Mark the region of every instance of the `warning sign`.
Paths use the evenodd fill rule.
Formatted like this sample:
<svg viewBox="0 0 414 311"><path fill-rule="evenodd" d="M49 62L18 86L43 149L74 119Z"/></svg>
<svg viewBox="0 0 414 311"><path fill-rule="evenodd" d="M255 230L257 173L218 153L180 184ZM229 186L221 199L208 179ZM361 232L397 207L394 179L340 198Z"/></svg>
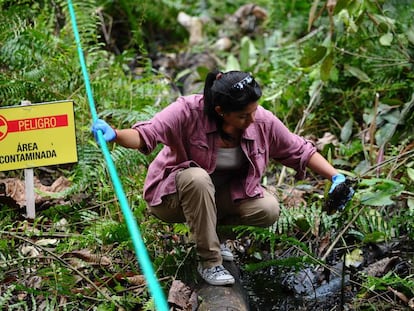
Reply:
<svg viewBox="0 0 414 311"><path fill-rule="evenodd" d="M19 106L0 108L0 171L27 168L77 162L77 155L74 116L74 106L72 101L62 101L60 102L55 102L36 104L25 106Z"/></svg>

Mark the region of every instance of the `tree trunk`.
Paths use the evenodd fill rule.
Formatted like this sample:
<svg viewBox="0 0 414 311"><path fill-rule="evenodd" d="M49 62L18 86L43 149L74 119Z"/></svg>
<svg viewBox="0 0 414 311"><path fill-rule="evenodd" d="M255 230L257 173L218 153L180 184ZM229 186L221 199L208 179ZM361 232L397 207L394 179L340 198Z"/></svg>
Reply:
<svg viewBox="0 0 414 311"><path fill-rule="evenodd" d="M240 274L239 269L234 262L225 262L224 265L232 274L235 278L235 284L230 286L216 286L210 285L205 282L199 285L196 291L201 300L198 310L201 311L249 311L248 297L240 281Z"/></svg>

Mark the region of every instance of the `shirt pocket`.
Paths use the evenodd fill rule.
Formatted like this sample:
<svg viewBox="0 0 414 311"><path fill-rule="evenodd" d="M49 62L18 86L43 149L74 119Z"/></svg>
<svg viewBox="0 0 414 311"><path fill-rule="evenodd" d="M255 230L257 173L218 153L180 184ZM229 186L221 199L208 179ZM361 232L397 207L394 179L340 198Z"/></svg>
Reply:
<svg viewBox="0 0 414 311"><path fill-rule="evenodd" d="M251 154L250 152L250 157L253 164L255 168L259 173L261 175L263 175L266 169L267 163L266 149L264 147L260 146L256 146L256 148L252 150Z"/></svg>
<svg viewBox="0 0 414 311"><path fill-rule="evenodd" d="M211 158L210 149L206 142L203 140L195 138L189 140L189 160L193 160L195 162L201 167L205 169L208 167L208 162Z"/></svg>

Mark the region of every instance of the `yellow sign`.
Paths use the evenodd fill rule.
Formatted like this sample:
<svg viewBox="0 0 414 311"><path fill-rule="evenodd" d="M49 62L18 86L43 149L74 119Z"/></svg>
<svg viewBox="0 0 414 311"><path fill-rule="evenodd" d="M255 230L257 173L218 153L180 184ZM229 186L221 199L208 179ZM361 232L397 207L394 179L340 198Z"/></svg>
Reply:
<svg viewBox="0 0 414 311"><path fill-rule="evenodd" d="M77 156L74 115L74 105L72 101L61 101L29 105L0 108L0 171L27 168L77 162Z"/></svg>

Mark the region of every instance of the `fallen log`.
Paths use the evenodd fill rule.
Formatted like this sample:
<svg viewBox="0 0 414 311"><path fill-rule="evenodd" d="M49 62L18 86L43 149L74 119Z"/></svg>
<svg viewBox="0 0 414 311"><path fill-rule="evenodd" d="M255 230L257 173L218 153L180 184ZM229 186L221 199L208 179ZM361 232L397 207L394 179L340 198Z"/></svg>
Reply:
<svg viewBox="0 0 414 311"><path fill-rule="evenodd" d="M216 286L210 285L205 282L199 284L195 291L197 292L199 299L199 308L196 310L203 311L249 311L248 297L240 281L240 270L234 262L225 262L224 265L231 273L235 279L235 284L230 286Z"/></svg>

